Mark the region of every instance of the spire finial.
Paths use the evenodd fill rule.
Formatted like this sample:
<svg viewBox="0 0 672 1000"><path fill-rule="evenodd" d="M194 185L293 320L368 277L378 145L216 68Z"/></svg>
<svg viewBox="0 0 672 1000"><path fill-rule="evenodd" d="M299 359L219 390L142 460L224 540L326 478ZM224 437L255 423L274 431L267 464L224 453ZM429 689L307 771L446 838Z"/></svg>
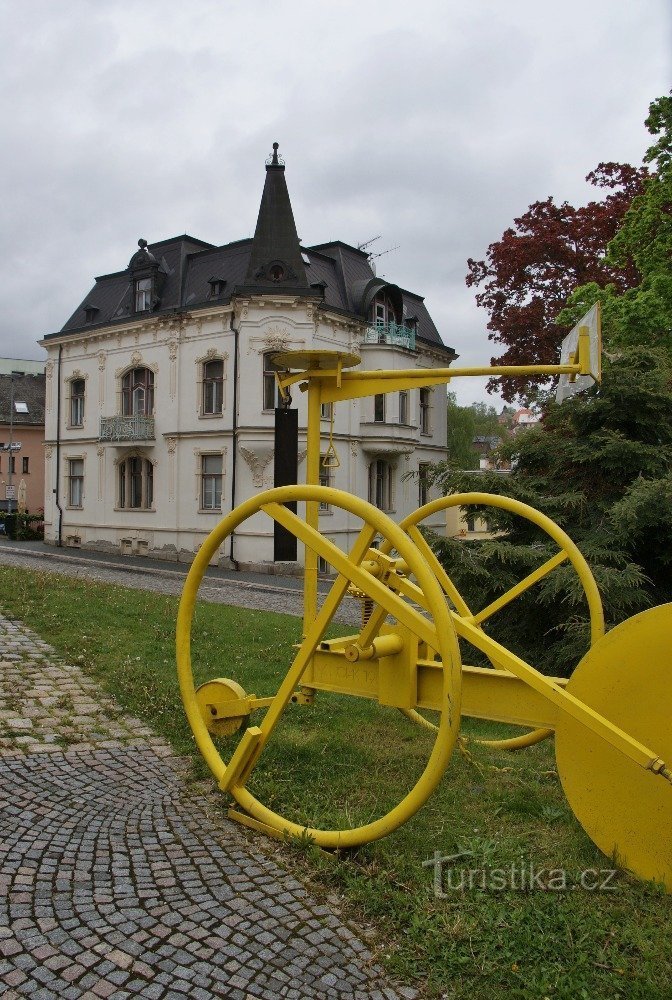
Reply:
<svg viewBox="0 0 672 1000"><path fill-rule="evenodd" d="M267 158L266 162L266 166L284 166L284 161L282 157L278 153L279 143L275 141L272 145L273 147L273 151L272 155Z"/></svg>

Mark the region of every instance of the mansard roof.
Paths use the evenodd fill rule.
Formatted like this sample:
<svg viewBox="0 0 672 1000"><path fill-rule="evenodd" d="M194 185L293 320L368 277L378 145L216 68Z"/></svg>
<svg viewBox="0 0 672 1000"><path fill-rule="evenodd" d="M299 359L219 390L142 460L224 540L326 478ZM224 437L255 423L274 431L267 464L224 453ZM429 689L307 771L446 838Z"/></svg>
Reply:
<svg viewBox="0 0 672 1000"><path fill-rule="evenodd" d="M0 424L9 426L12 396L14 401L14 410L11 421L15 427L28 426L43 426L45 421L45 394L46 378L45 374L27 373L18 373L21 363L17 361L17 374L0 374ZM26 405L17 408L17 403Z"/></svg>
<svg viewBox="0 0 672 1000"><path fill-rule="evenodd" d="M442 341L421 296L376 276L366 252L338 240L303 248L299 242L285 178L285 168L274 145L273 156L266 165L266 177L254 236L218 247L185 234L149 244L142 238L126 269L97 277L94 285L58 333L47 337L99 328L147 315L135 311L135 280L147 274L156 276L156 287L150 314L168 314L228 303L235 295L293 294L314 298L320 307L365 321L374 296L386 290L400 319L413 321L418 339L453 353Z"/></svg>

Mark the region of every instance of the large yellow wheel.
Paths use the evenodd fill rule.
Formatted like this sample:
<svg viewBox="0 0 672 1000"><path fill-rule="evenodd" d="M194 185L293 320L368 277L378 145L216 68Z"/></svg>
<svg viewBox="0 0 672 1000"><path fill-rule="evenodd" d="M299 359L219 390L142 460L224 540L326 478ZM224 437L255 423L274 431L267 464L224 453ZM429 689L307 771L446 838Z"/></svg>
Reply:
<svg viewBox="0 0 672 1000"><path fill-rule="evenodd" d="M250 499L224 518L203 543L187 576L178 613L176 647L180 689L188 720L199 748L221 788L228 791L249 816L281 833L312 838L317 845L330 848L352 847L384 836L410 818L425 802L445 772L459 729L461 670L456 633L442 591L425 560L407 534L375 507L349 494L328 487L290 486L269 490ZM428 761L416 784L396 806L380 818L361 826L340 830L310 829L267 808L245 786L293 695L317 647L351 585L355 586L380 608L440 654L443 664L440 720ZM217 707L220 690L223 707L231 693L230 682L215 678L200 695L194 686L191 662L191 627L198 589L208 564L228 535L247 519L260 513L282 524L338 573L314 620L308 623L306 634L260 724L246 728L235 751L225 763L213 741L207 714L208 704ZM384 585L362 566L377 535L398 552L424 593L424 603L432 618ZM284 505L297 502L322 503L338 506L363 523L355 542L346 554Z"/></svg>
<svg viewBox="0 0 672 1000"><path fill-rule="evenodd" d="M672 892L672 784L662 776L640 766L566 713L560 713L556 731L556 755L559 775L570 806L592 840L608 856L643 879L661 882ZM672 603L642 612L614 628L592 647L577 666L565 690L652 751L670 767L672 754Z"/></svg>
<svg viewBox="0 0 672 1000"><path fill-rule="evenodd" d="M475 492L445 496L421 507L402 521L400 525L420 550L431 567L454 610L454 615L480 627L491 617L545 577L566 560L572 565L580 580L586 597L590 619L590 640L592 645L604 635L604 616L598 588L586 561L577 547L563 530L548 517L530 506L514 499L498 495ZM472 611L435 555L420 530L421 523L435 514L457 506L488 506L509 511L535 524L547 534L558 546L558 553L535 570L519 583L479 612ZM552 729L535 729L517 737L501 740L478 741L492 748L514 750L530 746L552 735ZM416 722L425 726L432 726L418 713L412 710L405 713Z"/></svg>

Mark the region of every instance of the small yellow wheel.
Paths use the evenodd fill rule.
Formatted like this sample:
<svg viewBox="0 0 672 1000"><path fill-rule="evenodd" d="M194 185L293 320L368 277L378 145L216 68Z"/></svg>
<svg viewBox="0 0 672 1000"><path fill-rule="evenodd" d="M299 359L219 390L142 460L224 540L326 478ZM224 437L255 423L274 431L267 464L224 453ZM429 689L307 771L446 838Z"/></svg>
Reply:
<svg viewBox="0 0 672 1000"><path fill-rule="evenodd" d="M230 715L232 703L239 702L245 703L247 696L242 686L235 681L227 678L217 678L200 685L195 691L196 700L203 721L209 733L216 737L224 737L235 733L249 718L249 711L241 711L241 714Z"/></svg>
<svg viewBox="0 0 672 1000"><path fill-rule="evenodd" d="M235 509L210 533L197 553L185 583L178 613L176 644L178 673L183 704L199 749L222 790L228 792L251 818L283 834L308 837L321 847L340 848L356 846L387 835L415 814L441 780L456 740L460 722L461 668L456 631L439 585L412 541L390 518L370 504L350 494L322 486L286 486L259 493ZM378 607L383 619L390 616L404 633L438 652L444 668L440 671L438 696L441 707L435 740L422 773L400 802L383 815L360 826L330 830L307 828L268 808L248 790L247 783L302 680L351 584L355 586ZM208 564L227 536L248 518L263 516L284 526L336 571L331 588L311 621L305 623L306 634L297 649L288 651L292 663L273 697L259 699L267 710L258 725L247 726L226 763L211 738L220 734L218 716L225 731L241 726L252 699L234 682L216 678L195 690L191 662L191 630L198 589ZM377 535L387 539L409 567L422 592L422 604L416 604L390 589L365 567ZM362 522L353 545L346 553L293 512L289 505L298 503L314 504L327 503L347 511L351 523ZM232 702L242 702L241 711ZM373 642L385 642L376 636Z"/></svg>
<svg viewBox="0 0 672 1000"><path fill-rule="evenodd" d="M555 745L558 772L569 804L590 838L606 855L644 879L662 882L672 893L672 784L661 775L645 769L564 712L557 722ZM672 672L670 658L672 634L672 603L646 610L618 625L593 646L577 666L565 690L659 756L669 769L672 765Z"/></svg>
<svg viewBox="0 0 672 1000"><path fill-rule="evenodd" d="M477 492L444 496L421 507L402 521L400 527L410 536L433 570L446 596L455 609L454 614L481 629L484 622L546 576L567 559L578 575L586 598L590 619L590 637L591 645L604 636L604 616L598 588L587 562L577 547L560 527L548 517L530 506L514 499L499 495ZM457 589L419 529L421 522L437 513L456 506L489 506L509 511L536 524L558 545L559 552L487 607L478 612L473 612ZM552 735L551 729L535 729L515 737L499 740L484 740L474 741L494 749L516 750L531 746ZM413 709L404 713L414 722L429 728L433 725Z"/></svg>

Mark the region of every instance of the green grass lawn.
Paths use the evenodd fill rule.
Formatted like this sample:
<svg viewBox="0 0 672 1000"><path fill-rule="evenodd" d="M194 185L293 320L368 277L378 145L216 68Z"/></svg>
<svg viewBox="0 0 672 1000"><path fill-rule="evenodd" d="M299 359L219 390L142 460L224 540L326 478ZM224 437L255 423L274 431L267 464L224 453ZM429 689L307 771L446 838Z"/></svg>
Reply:
<svg viewBox="0 0 672 1000"><path fill-rule="evenodd" d="M335 858L293 844L284 848L288 864L330 895L338 894L355 925L374 925L388 972L420 988L424 995L487 1000L500 997L539 1000L669 1000L672 996L672 936L669 931L670 897L620 871L604 891L589 891L577 885L579 873L613 868L586 837L566 803L556 775L552 741L515 754L495 753L470 741L467 753L456 751L440 787L427 804L410 822L388 838ZM433 736L389 708L344 697L319 694L313 707L290 706L249 785L264 803L296 822L328 828L359 825L385 812L403 797L424 767ZM174 660L174 628L178 599L45 574L0 567L1 605L53 645L59 654L97 678L131 712L148 722L181 753L195 757L194 775L205 776L180 703ZM197 608L194 630L194 665L197 681L228 675L259 696L274 693L290 662L292 645L300 636L298 618L201 603ZM504 727L466 721L463 732L472 736L502 735ZM434 855L457 856L435 887ZM552 887L530 886L530 865L544 883L554 869ZM556 870L565 872L565 889Z"/></svg>

